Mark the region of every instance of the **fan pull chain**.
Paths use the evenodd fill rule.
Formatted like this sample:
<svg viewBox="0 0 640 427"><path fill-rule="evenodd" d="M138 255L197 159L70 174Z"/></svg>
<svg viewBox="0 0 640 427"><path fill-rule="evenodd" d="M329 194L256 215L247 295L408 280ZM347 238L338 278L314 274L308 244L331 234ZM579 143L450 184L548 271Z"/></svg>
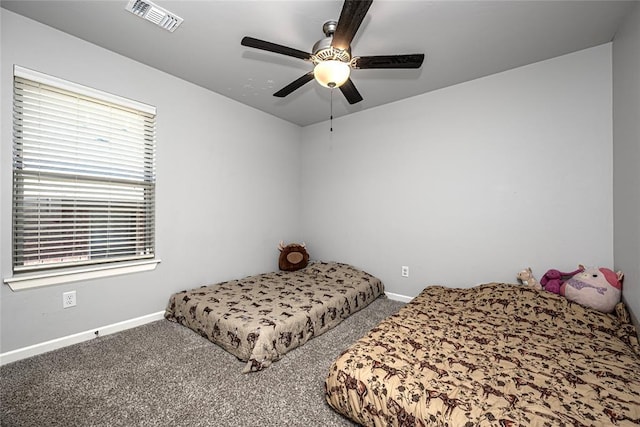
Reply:
<svg viewBox="0 0 640 427"><path fill-rule="evenodd" d="M334 89L335 88L331 87L330 102L330 132L333 132L332 122L333 120L333 95Z"/></svg>

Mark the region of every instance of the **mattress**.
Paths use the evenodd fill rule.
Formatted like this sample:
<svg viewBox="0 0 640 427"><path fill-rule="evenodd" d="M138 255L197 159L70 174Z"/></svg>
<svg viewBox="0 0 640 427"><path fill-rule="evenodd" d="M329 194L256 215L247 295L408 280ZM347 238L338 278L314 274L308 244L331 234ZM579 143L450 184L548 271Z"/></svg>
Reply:
<svg viewBox="0 0 640 427"><path fill-rule="evenodd" d="M373 426L626 426L640 425L640 348L635 330L622 303L617 306L614 314L604 314L570 302L561 296L516 285L492 283L468 289L454 289L437 286L429 287L397 313L386 319L343 353L331 367L325 383L326 400L334 409L362 425Z"/></svg>
<svg viewBox="0 0 640 427"><path fill-rule="evenodd" d="M333 262L313 262L303 269L292 272L273 272L220 283L174 294L170 298L165 314L166 319L182 324L220 346L246 363L244 372L258 371L265 368L291 350L334 327L351 314L362 309L384 293L384 286L379 279L351 265Z"/></svg>

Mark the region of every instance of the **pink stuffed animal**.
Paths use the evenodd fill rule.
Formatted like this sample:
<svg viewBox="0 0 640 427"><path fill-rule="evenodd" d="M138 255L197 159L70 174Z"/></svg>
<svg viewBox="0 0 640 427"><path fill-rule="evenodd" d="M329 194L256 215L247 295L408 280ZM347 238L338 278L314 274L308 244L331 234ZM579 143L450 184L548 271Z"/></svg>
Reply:
<svg viewBox="0 0 640 427"><path fill-rule="evenodd" d="M578 269L572 272L566 273L561 272L557 270L553 269L548 270L541 279L540 283L545 290L556 294L560 294L561 285L565 282L565 278L569 278L575 275L584 271L584 267L580 265Z"/></svg>
<svg viewBox="0 0 640 427"><path fill-rule="evenodd" d="M568 300L573 301L585 306L590 307L605 313L611 313L621 298L623 275L621 271L615 272L606 268L591 267L565 281L560 289L560 294L565 296Z"/></svg>

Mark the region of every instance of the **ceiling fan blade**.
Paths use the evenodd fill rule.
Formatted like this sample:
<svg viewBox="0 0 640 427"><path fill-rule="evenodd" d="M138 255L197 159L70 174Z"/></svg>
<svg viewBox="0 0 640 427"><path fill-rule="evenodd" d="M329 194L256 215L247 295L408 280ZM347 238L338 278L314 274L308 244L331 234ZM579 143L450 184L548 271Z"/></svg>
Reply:
<svg viewBox="0 0 640 427"><path fill-rule="evenodd" d="M305 60L310 60L311 54L303 51L281 45L266 41L246 36L241 40L241 45L268 51L298 58Z"/></svg>
<svg viewBox="0 0 640 427"><path fill-rule="evenodd" d="M409 54L405 55L390 55L357 57L352 60L352 67L358 69L409 69L420 68L424 60L424 54Z"/></svg>
<svg viewBox="0 0 640 427"><path fill-rule="evenodd" d="M345 0L332 41L332 46L335 48L344 50L348 49L364 18L373 0Z"/></svg>
<svg viewBox="0 0 640 427"><path fill-rule="evenodd" d="M343 84L339 87L341 91L347 100L350 104L354 104L359 102L363 100L362 96L358 91L350 78Z"/></svg>
<svg viewBox="0 0 640 427"><path fill-rule="evenodd" d="M279 97L285 97L305 84L314 79L313 70L297 79L274 94L274 96Z"/></svg>

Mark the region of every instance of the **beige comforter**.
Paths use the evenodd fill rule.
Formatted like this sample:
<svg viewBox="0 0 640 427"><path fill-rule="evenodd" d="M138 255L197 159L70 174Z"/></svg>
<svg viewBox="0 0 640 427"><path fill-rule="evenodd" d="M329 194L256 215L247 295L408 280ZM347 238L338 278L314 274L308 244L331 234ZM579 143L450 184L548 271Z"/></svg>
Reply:
<svg viewBox="0 0 640 427"><path fill-rule="evenodd" d="M357 342L335 361L326 380L326 400L339 412L366 426L634 426L640 425L640 349L635 331L622 304L618 305L615 315L607 315L572 303L560 296L522 286L502 284L487 284L469 289L452 289L436 286L426 288L420 295Z"/></svg>
<svg viewBox="0 0 640 427"><path fill-rule="evenodd" d="M166 319L179 323L190 328L247 363L243 372L262 370L292 349L334 327L351 314L363 308L384 293L384 287L379 279L350 265L332 262L315 262L303 269L293 272L276 272L263 274L180 292L171 296L165 315Z"/></svg>

